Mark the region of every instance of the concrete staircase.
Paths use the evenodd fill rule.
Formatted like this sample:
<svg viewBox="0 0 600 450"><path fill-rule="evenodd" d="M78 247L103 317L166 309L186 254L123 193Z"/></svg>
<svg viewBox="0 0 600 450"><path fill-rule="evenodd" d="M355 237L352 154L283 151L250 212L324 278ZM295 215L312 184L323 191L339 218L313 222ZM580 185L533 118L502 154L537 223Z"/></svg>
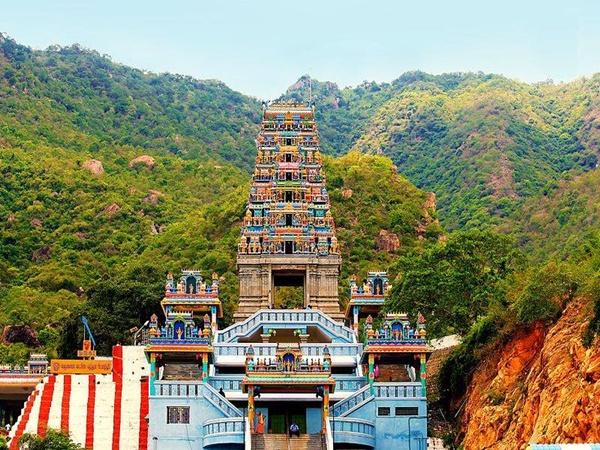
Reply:
<svg viewBox="0 0 600 450"><path fill-rule="evenodd" d="M252 436L252 450L320 450L324 449L321 434L316 434L310 435L304 434L299 437L296 436L290 437L284 434L256 434Z"/></svg>

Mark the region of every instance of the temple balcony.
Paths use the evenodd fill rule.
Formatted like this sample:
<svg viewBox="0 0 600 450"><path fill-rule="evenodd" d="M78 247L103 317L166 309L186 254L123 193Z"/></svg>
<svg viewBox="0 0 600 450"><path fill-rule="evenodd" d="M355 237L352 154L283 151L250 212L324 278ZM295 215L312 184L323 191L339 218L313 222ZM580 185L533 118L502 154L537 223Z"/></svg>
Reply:
<svg viewBox="0 0 600 450"><path fill-rule="evenodd" d="M212 419L204 422L202 431L203 437L203 444L204 448L209 448L214 445L222 449L224 445L233 445L231 444L243 445L245 441L245 434L248 426L246 417L229 417L227 418Z"/></svg>
<svg viewBox="0 0 600 450"><path fill-rule="evenodd" d="M331 433L334 444L350 445L361 446L371 448L375 448L376 439L375 424L373 421L363 419L342 417L330 417L330 423Z"/></svg>

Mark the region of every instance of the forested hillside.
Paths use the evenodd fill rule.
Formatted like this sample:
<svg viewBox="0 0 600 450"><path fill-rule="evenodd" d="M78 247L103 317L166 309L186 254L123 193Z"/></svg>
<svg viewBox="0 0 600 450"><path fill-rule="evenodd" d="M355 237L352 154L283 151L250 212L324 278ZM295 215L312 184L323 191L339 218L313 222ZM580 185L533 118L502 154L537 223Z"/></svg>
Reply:
<svg viewBox="0 0 600 450"><path fill-rule="evenodd" d="M2 120L2 138L10 143L14 140L20 143L32 137L49 145L56 145L80 151L94 152L106 145L130 145L149 151L153 150L177 155L187 159L220 158L249 170L254 160L254 140L260 115L260 103L256 100L233 91L219 81L211 80L202 81L179 75L150 73L114 63L108 57L76 45L68 47L51 47L43 51L34 51L0 35L0 113ZM86 133L86 140L80 141L77 133Z"/></svg>
<svg viewBox="0 0 600 450"><path fill-rule="evenodd" d="M587 171L597 166L600 152L600 75L564 84L541 83L532 85L518 82L495 75L473 74L447 74L436 76L417 72L405 74L390 84L365 83L357 87L340 89L334 83L323 83L303 77L287 91L285 98L307 99L310 91L318 107L326 149L333 153L343 153L352 148L369 153L385 154L392 159L400 171L419 187L437 194L443 224L451 229L501 223L514 214L526 199L554 188L565 171Z"/></svg>
<svg viewBox="0 0 600 450"><path fill-rule="evenodd" d="M600 146L599 76L567 84L526 85L494 75L472 74L429 75L417 72L405 74L391 83L368 83L344 89L302 77L283 97L306 100L309 90L316 104L329 192L343 256L340 302L346 302L348 276L374 269L389 269L394 287L387 309L427 314L431 337L456 332L467 337L446 368L443 398L448 402L462 394L486 347L533 323L553 324L573 297L585 299L586 332L582 338L589 345L600 328L600 300L593 296L598 277L598 150ZM78 316L88 315L103 353L158 309L166 272L191 267L220 274L227 324L238 300L235 255L255 152L253 141L260 118L260 102L235 92L218 81L200 81L176 75L147 73L113 63L110 59L77 46L34 51L2 37L0 47L0 326L14 326L0 345L0 362L23 361L31 347L71 355L81 337Z"/></svg>

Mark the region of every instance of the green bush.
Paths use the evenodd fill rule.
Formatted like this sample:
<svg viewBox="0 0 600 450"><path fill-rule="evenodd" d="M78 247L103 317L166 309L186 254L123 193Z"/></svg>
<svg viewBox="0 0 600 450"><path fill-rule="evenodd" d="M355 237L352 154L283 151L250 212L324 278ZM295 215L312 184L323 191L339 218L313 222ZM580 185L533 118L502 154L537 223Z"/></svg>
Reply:
<svg viewBox="0 0 600 450"><path fill-rule="evenodd" d="M535 272L521 293L517 298L514 307L516 311L518 321L523 324L528 325L536 321L551 321L557 318L567 302L572 299L577 291L578 285L577 278L569 264L559 264L551 262Z"/></svg>

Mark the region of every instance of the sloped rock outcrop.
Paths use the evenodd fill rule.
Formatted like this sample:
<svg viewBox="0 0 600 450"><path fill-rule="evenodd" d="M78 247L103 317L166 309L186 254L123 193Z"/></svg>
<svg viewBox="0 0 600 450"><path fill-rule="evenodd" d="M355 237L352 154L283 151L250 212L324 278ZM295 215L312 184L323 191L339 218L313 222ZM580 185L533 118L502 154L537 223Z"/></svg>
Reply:
<svg viewBox="0 0 600 450"><path fill-rule="evenodd" d="M467 394L467 398L460 424L465 450L523 450L530 442L541 443L587 443L600 442L600 343L598 338L587 350L582 344L581 336L587 325L584 314L587 304L582 298L569 304L558 322L547 329L540 324L518 333L507 343L496 351L476 370Z"/></svg>

